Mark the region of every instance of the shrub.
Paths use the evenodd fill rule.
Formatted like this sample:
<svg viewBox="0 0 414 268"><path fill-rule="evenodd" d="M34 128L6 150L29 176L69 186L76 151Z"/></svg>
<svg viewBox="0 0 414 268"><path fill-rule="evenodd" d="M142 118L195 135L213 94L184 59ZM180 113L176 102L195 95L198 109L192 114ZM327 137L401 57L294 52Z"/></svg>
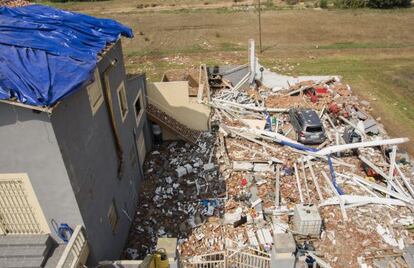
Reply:
<svg viewBox="0 0 414 268"><path fill-rule="evenodd" d="M286 3L289 5L295 5L299 3L299 0L286 0Z"/></svg>
<svg viewBox="0 0 414 268"><path fill-rule="evenodd" d="M400 7L410 7L411 5L411 0L368 0L368 7L374 8L378 8L382 9Z"/></svg>
<svg viewBox="0 0 414 268"><path fill-rule="evenodd" d="M273 0L267 0L265 3L265 7L268 9L270 9L274 7L274 5Z"/></svg>
<svg viewBox="0 0 414 268"><path fill-rule="evenodd" d="M50 0L50 2L60 3L73 2L93 2L97 1L95 2L102 1L109 1L107 0Z"/></svg>
<svg viewBox="0 0 414 268"><path fill-rule="evenodd" d="M328 1L326 0L320 0L319 5L320 8L327 8L328 4Z"/></svg>
<svg viewBox="0 0 414 268"><path fill-rule="evenodd" d="M335 0L335 6L341 8L361 8L365 7L376 8L384 9L389 8L406 7L410 7L411 5L411 0Z"/></svg>
<svg viewBox="0 0 414 268"><path fill-rule="evenodd" d="M335 0L334 5L339 8L351 8L355 9L356 8L363 8L367 6L367 4L368 0Z"/></svg>

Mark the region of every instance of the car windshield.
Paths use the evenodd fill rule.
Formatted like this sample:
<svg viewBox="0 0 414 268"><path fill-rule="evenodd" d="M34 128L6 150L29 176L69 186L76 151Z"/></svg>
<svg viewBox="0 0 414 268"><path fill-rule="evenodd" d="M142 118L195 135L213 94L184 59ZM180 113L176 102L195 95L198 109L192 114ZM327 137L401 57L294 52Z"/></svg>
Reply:
<svg viewBox="0 0 414 268"><path fill-rule="evenodd" d="M322 132L322 127L320 126L311 126L313 127L308 127L306 128L306 132Z"/></svg>

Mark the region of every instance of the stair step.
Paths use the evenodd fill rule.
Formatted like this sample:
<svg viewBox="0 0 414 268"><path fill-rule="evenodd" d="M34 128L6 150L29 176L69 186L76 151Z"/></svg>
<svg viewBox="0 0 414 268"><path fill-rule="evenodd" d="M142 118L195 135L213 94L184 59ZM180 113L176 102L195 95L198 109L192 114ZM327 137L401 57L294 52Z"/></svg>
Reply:
<svg viewBox="0 0 414 268"><path fill-rule="evenodd" d="M45 257L49 251L51 249L45 245L41 245L37 246L30 245L28 246L21 246L3 247L0 251L0 259L2 259L12 257Z"/></svg>
<svg viewBox="0 0 414 268"><path fill-rule="evenodd" d="M10 258L0 259L0 267L5 268L38 268L42 267L44 261L44 257L12 257Z"/></svg>
<svg viewBox="0 0 414 268"><path fill-rule="evenodd" d="M23 246L21 245L45 245L51 238L48 233L43 235L12 235L0 236L0 247Z"/></svg>
<svg viewBox="0 0 414 268"><path fill-rule="evenodd" d="M148 117L152 120L159 124L163 127L166 127L185 140L192 143L196 143L198 138L201 134L201 132L196 130L190 129L176 120L172 117L167 114L154 105L148 104L146 109Z"/></svg>

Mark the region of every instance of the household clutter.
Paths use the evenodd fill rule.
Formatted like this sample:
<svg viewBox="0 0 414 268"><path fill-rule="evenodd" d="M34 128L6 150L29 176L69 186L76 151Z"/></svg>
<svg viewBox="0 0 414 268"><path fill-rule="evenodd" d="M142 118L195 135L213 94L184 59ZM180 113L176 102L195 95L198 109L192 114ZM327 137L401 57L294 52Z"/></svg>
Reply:
<svg viewBox="0 0 414 268"><path fill-rule="evenodd" d="M275 263L281 267L374 267L413 267L414 217L412 210L414 205L413 164L408 154L399 149L398 145L408 142L407 138L390 138L379 118L372 118L370 103L353 95L351 87L336 77L287 77L272 73L259 64L251 43L249 53L249 64L239 66L207 67L206 86L199 89L198 101L212 108L210 122L212 131L200 134L196 142L171 141L158 144L147 158L144 169L145 179L126 252L126 258L139 259L154 250L158 237L177 237L181 262L186 268L198 263L220 261L226 256L213 260L209 256L214 253L245 251L264 259L263 267L269 267Z"/></svg>

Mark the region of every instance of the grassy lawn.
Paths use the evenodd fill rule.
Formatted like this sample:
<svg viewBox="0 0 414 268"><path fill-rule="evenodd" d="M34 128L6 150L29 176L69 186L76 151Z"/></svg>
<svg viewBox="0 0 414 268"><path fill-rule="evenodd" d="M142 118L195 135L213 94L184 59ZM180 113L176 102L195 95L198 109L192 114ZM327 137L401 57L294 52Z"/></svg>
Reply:
<svg viewBox="0 0 414 268"><path fill-rule="evenodd" d="M308 74L339 74L351 85L355 94L369 101L374 109L373 114L381 119L392 136L407 136L414 142L414 9L378 10L323 10L295 8L281 11L276 8L262 12L263 45L264 51L260 56L262 63L276 71L291 75ZM150 80L159 80L164 71L170 69L181 69L197 66L202 62L210 64L247 63L247 39L252 38L258 39L257 13L252 9L238 9L224 8L219 5L231 5L233 1L200 1L191 0L179 1L170 0L136 1L114 0L102 2L58 4L63 8L81 11L97 16L114 18L133 28L136 37L130 40L124 39L123 44L127 67L129 72L146 72ZM139 3L162 5L175 8L144 12L135 6ZM189 9L188 5L203 6L205 2L216 8L208 9ZM414 153L413 145L409 150Z"/></svg>

